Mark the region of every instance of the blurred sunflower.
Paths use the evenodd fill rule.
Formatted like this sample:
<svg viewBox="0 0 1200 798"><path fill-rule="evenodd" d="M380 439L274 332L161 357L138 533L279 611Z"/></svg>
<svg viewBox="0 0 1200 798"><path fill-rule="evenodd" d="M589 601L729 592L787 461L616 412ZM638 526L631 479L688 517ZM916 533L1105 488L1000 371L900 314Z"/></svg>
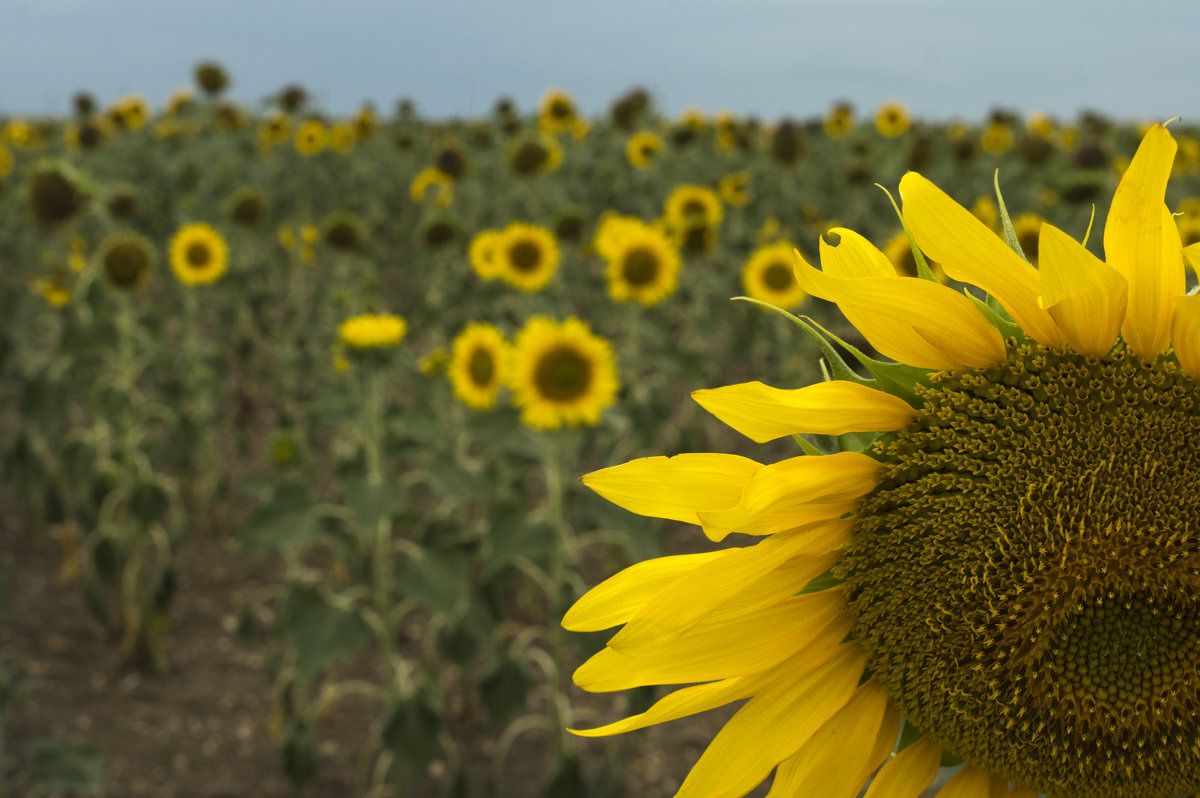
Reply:
<svg viewBox="0 0 1200 798"><path fill-rule="evenodd" d="M888 240L882 251L898 275L908 277L918 277L918 268L909 239L905 232L901 230ZM946 275L940 264L932 261L924 251L922 254L935 277L942 282L946 282Z"/></svg>
<svg viewBox="0 0 1200 798"><path fill-rule="evenodd" d="M291 134L291 121L289 115L273 109L263 115L257 128L257 140L260 150L268 150L277 145L287 141Z"/></svg>
<svg viewBox="0 0 1200 798"><path fill-rule="evenodd" d="M454 179L436 167L427 167L415 175L409 186L409 193L412 200L419 203L424 201L431 187L436 189L435 202L441 207L448 207L453 201Z"/></svg>
<svg viewBox="0 0 1200 798"><path fill-rule="evenodd" d="M379 124L379 120L375 109L369 104L363 104L352 118L350 122L358 139L364 140L370 137L378 130Z"/></svg>
<svg viewBox="0 0 1200 798"><path fill-rule="evenodd" d="M325 124L318 119L307 119L297 127L293 140L296 151L304 157L310 157L323 151L328 145L329 136Z"/></svg>
<svg viewBox="0 0 1200 798"><path fill-rule="evenodd" d="M686 227L695 222L711 227L719 226L723 217L722 203L716 192L703 186L684 184L676 187L665 201L664 214L671 227Z"/></svg>
<svg viewBox="0 0 1200 798"><path fill-rule="evenodd" d="M1048 114L1044 112L1035 112L1030 114L1026 121L1026 129L1030 134L1046 140L1052 140L1056 133L1056 126L1052 117Z"/></svg>
<svg viewBox="0 0 1200 798"><path fill-rule="evenodd" d="M142 287L147 282L155 261L155 251L153 246L144 236L124 230L110 234L102 240L96 251L97 264L110 286L120 289L131 290Z"/></svg>
<svg viewBox="0 0 1200 798"><path fill-rule="evenodd" d="M521 409L521 422L538 429L557 429L563 426L595 425L599 423L602 412L614 402L620 387L612 345L606 340L593 334L585 323L573 317L559 323L545 317L534 317L529 320L515 338L508 378L516 406Z"/></svg>
<svg viewBox="0 0 1200 798"><path fill-rule="evenodd" d="M468 261L474 271L482 278L486 280L497 279L500 275L501 267L497 259L497 252L499 247L504 239L502 232L498 230L489 229L478 232L471 240L468 249Z"/></svg>
<svg viewBox="0 0 1200 798"><path fill-rule="evenodd" d="M1002 122L995 121L988 124L983 130L979 139L979 145L984 152L994 156L1002 155L1010 150L1014 143L1015 137L1010 127Z"/></svg>
<svg viewBox="0 0 1200 798"><path fill-rule="evenodd" d="M90 192L82 175L66 162L58 160L42 160L35 163L25 174L24 197L26 206L36 222L45 226L54 226L64 223L79 214L89 204Z"/></svg>
<svg viewBox="0 0 1200 798"><path fill-rule="evenodd" d="M805 291L835 302L876 350L900 363L859 359L877 379L864 379L834 358L834 380L788 391L753 382L693 394L702 407L758 442L807 434L844 436L845 450L827 455L806 442L809 454L768 465L724 453L646 458L584 476L589 487L632 512L693 523L718 542L732 533L753 536L751 545L640 562L590 591L565 615L564 626L584 632L624 625L574 676L581 688L606 692L650 684L685 685L636 716L579 734L620 733L743 700L683 782L680 795L743 796L774 772L773 794L812 796L917 796L931 784L947 751L966 763L937 794L942 798L1052 795L1056 798L1158 798L1195 793L1200 782L1200 619L1195 484L1200 475L1200 296L1184 295L1183 249L1163 200L1176 146L1162 125L1148 131L1116 191L1104 230L1105 262L1054 226L1042 225L1037 270L927 179L910 172L900 181L904 218L919 243L957 280L991 294L990 308L947 286L897 275L880 251L849 229L821 247L822 271L797 258L795 274Z"/></svg>
<svg viewBox="0 0 1200 798"><path fill-rule="evenodd" d="M547 90L543 96L538 111L538 124L541 131L549 135L554 135L564 132L569 132L578 137L586 131L586 123L581 119L574 100L569 93L558 89Z"/></svg>
<svg viewBox="0 0 1200 798"><path fill-rule="evenodd" d="M467 174L470 164L466 154L456 141L450 140L443 143L433 155L433 166L454 180L458 180Z"/></svg>
<svg viewBox="0 0 1200 798"><path fill-rule="evenodd" d="M971 208L972 214L989 228L994 231L998 230L1000 225L999 212L998 208L994 199L987 195L982 195L976 199Z"/></svg>
<svg viewBox="0 0 1200 798"><path fill-rule="evenodd" d="M468 406L481 410L491 409L495 404L500 387L505 383L509 345L498 328L488 323L473 322L467 325L452 342L447 376L457 397Z"/></svg>
<svg viewBox="0 0 1200 798"><path fill-rule="evenodd" d="M657 154L661 151L663 144L661 137L650 131L642 130L630 136L626 144L625 153L628 161L635 169L646 169L652 162Z"/></svg>
<svg viewBox="0 0 1200 798"><path fill-rule="evenodd" d="M493 257L497 266L497 275L508 284L525 291L532 292L540 291L549 283L558 267L560 259L560 251L553 233L542 226L513 221L502 230Z"/></svg>
<svg viewBox="0 0 1200 798"><path fill-rule="evenodd" d="M228 246L220 234L209 225L201 223L193 223L182 226L171 239L168 258L172 270L182 284L192 286L214 283L224 275L228 267Z"/></svg>
<svg viewBox="0 0 1200 798"><path fill-rule="evenodd" d="M508 159L509 166L514 173L521 176L533 176L544 175L554 172L561 166L563 159L563 150L561 145L553 138L545 134L535 134L516 139L511 143Z"/></svg>
<svg viewBox="0 0 1200 798"><path fill-rule="evenodd" d="M610 231L608 240L605 245L606 271L610 297L616 302L635 301L649 307L658 303L676 291L681 264L680 254L672 240L659 228L640 222L621 226L617 231Z"/></svg>
<svg viewBox="0 0 1200 798"><path fill-rule="evenodd" d="M348 211L339 210L332 212L326 216L321 225L322 239L329 248L341 252L348 252L361 249L365 246L368 236L367 228L361 217Z"/></svg>
<svg viewBox="0 0 1200 798"><path fill-rule="evenodd" d="M1013 229L1022 252L1027 260L1036 268L1039 262L1039 245L1040 231L1043 224L1042 218L1035 214L1025 213L1012 220Z"/></svg>
<svg viewBox="0 0 1200 798"><path fill-rule="evenodd" d="M794 246L785 240L757 248L744 264L741 277L746 296L786 309L797 307L806 299L807 295L797 282L793 272Z"/></svg>
<svg viewBox="0 0 1200 798"><path fill-rule="evenodd" d="M224 203L224 214L230 220L241 226L252 228L257 226L264 220L268 213L270 205L269 200L265 192L256 186L245 185L240 187L227 197Z"/></svg>
<svg viewBox="0 0 1200 798"><path fill-rule="evenodd" d="M724 177L719 180L717 190L720 200L726 204L737 207L745 206L752 201L753 195L750 190L751 178L750 172L746 170L740 170Z"/></svg>
<svg viewBox="0 0 1200 798"><path fill-rule="evenodd" d="M347 154L353 150L357 142L357 134L352 122L337 122L329 127L329 148L340 154Z"/></svg>
<svg viewBox="0 0 1200 798"><path fill-rule="evenodd" d="M1176 177L1193 174L1200 168L1200 141L1191 136L1180 135L1177 140L1178 148L1173 166L1172 175Z"/></svg>
<svg viewBox="0 0 1200 798"><path fill-rule="evenodd" d="M120 127L130 131L139 130L147 124L150 118L150 107L148 101L140 95L127 95L115 103L109 110L109 118Z"/></svg>
<svg viewBox="0 0 1200 798"><path fill-rule="evenodd" d="M853 130L856 120L853 106L847 102L837 102L827 111L822 121L822 126L827 136L834 140L843 138Z"/></svg>
<svg viewBox="0 0 1200 798"><path fill-rule="evenodd" d="M365 314L349 318L339 326L338 334L340 342L351 351L365 351L395 348L407 334L407 323L402 317L387 313Z"/></svg>
<svg viewBox="0 0 1200 798"><path fill-rule="evenodd" d="M880 135L889 138L895 138L907 132L911 126L911 117L906 107L898 102L885 102L876 109L874 120L875 128Z"/></svg>
<svg viewBox="0 0 1200 798"><path fill-rule="evenodd" d="M49 306L57 308L66 306L70 302L71 296L67 274L60 270L55 270L45 277L31 281L30 286L34 293L40 294Z"/></svg>

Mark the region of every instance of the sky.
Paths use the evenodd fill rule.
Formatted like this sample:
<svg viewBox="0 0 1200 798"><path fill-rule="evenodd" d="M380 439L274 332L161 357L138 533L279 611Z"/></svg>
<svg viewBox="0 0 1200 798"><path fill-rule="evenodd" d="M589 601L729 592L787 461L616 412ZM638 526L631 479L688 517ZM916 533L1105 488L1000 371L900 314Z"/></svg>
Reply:
<svg viewBox="0 0 1200 798"><path fill-rule="evenodd" d="M232 73L232 97L253 106L288 83L301 83L327 112L347 114L368 100L387 113L405 96L427 117L484 115L502 95L531 110L548 87L567 89L586 112L602 112L620 94L636 85L650 90L659 108L672 115L690 106L770 118L818 116L835 100L848 100L865 113L886 100L898 100L927 120L979 119L994 107L1071 117L1084 108L1122 119L1200 121L1200 4L1192 0L1143 0L1138 6L1118 0L1012 0L988 3L971 0L610 0L604 3L573 0L287 0L0 0L0 114L65 114L77 89L87 89L103 104L136 92L158 105L174 90L190 83L192 68L199 60L215 59Z"/></svg>

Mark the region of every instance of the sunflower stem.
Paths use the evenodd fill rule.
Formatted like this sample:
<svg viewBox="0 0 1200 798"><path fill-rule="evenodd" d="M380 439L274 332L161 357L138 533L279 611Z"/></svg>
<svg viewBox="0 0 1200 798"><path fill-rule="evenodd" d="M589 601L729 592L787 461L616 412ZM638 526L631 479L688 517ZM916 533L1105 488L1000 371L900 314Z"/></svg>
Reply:
<svg viewBox="0 0 1200 798"><path fill-rule="evenodd" d="M559 441L547 434L542 436L546 487L546 519L555 531L550 566L550 588L547 592L548 605L547 616L550 653L555 666L550 703L552 771L562 762L565 754L565 725L562 710L566 695L565 674L565 646L564 631L559 622L561 589L566 582L566 558L571 542L564 511L564 485Z"/></svg>

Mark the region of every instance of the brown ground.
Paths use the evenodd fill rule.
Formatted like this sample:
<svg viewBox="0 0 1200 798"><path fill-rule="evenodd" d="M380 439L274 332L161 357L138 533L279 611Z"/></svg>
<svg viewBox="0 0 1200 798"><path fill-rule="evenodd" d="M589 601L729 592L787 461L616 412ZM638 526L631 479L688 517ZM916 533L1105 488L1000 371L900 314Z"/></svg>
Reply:
<svg viewBox="0 0 1200 798"><path fill-rule="evenodd" d="M246 644L235 635L236 616L255 592L282 579L280 569L269 561L250 561L222 542L201 539L188 541L178 555L180 589L173 607L167 642L172 668L162 676L123 666L117 646L84 609L78 585L58 582L59 548L49 534L30 534L19 517L0 518L0 548L8 591L8 610L0 619L0 661L16 680L36 683L7 721L5 770L10 776L24 765L30 741L46 737L95 747L105 763L105 796L173 798L268 798L297 795L280 770L277 749L267 731L272 692L264 667L266 648ZM623 795L651 798L671 795L728 713L724 711L622 737L619 754L627 775ZM377 712L374 706L348 699L317 728L320 761L317 779L298 794L307 798L356 795L358 749ZM481 718L464 708L450 725L467 763L470 796L485 796L487 761L495 739ZM537 796L546 774L545 743L530 733L516 746L503 780L502 797ZM609 749L602 740L582 740L579 746L589 767L599 769ZM431 766L431 778L407 794L420 797L438 795L439 762Z"/></svg>

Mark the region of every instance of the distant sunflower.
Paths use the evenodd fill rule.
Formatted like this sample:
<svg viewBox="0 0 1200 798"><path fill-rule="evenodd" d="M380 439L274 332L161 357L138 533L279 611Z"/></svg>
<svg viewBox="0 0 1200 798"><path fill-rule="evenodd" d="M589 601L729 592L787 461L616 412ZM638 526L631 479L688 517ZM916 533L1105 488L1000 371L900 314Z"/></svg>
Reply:
<svg viewBox="0 0 1200 798"><path fill-rule="evenodd" d="M338 333L341 343L351 351L360 351L383 350L396 347L406 335L408 323L401 317L387 312L377 314L364 314L347 319L340 325Z"/></svg>
<svg viewBox="0 0 1200 798"><path fill-rule="evenodd" d="M139 196L136 188L132 184L122 183L110 188L104 200L104 206L110 218L116 221L127 221L137 214L139 206Z"/></svg>
<svg viewBox="0 0 1200 798"><path fill-rule="evenodd" d="M498 328L490 324L474 322L467 325L452 342L447 375L456 396L468 406L481 410L491 409L495 404L500 387L505 383L509 345Z"/></svg>
<svg viewBox="0 0 1200 798"><path fill-rule="evenodd" d="M65 161L53 160L43 160L36 163L25 174L25 202L35 221L48 227L64 223L78 214L87 206L90 194L81 175Z"/></svg>
<svg viewBox="0 0 1200 798"><path fill-rule="evenodd" d="M308 119L299 125L294 136L294 145L297 152L304 157L310 157L323 151L328 145L329 137L327 129L324 123L317 119Z"/></svg>
<svg viewBox="0 0 1200 798"><path fill-rule="evenodd" d="M412 200L419 203L425 200L431 188L435 190L435 203L441 207L447 207L453 202L454 190L454 179L436 167L427 167L415 175L409 185L409 193Z"/></svg>
<svg viewBox="0 0 1200 798"><path fill-rule="evenodd" d="M722 202L737 207L745 206L752 201L753 195L750 190L751 184L751 176L749 171L741 170L730 174L720 179L717 191Z"/></svg>
<svg viewBox="0 0 1200 798"><path fill-rule="evenodd" d="M675 188L665 202L664 214L669 224L675 227L686 227L697 222L709 227L715 227L721 224L723 216L722 203L716 192L704 186L684 184Z"/></svg>
<svg viewBox="0 0 1200 798"><path fill-rule="evenodd" d="M228 267L228 247L224 239L210 226L200 222L182 226L172 238L169 248L169 263L176 276L184 285L191 286L214 283L224 275Z"/></svg>
<svg viewBox="0 0 1200 798"><path fill-rule="evenodd" d="M332 125L329 129L329 148L340 154L346 154L353 151L358 139L355 128L351 122L339 122Z"/></svg>
<svg viewBox="0 0 1200 798"><path fill-rule="evenodd" d="M542 226L518 222L512 222L503 229L494 255L498 268L498 276L507 283L522 290L532 292L539 291L549 283L558 267L560 259L560 251L553 233Z"/></svg>
<svg viewBox="0 0 1200 798"><path fill-rule="evenodd" d="M500 275L501 267L497 259L497 251L503 240L503 234L500 230L487 229L479 232L472 238L468 248L468 260L473 270L482 278L486 280L497 279Z"/></svg>
<svg viewBox="0 0 1200 798"><path fill-rule="evenodd" d="M888 240L883 248L883 252L894 268L897 274L908 277L916 277L918 273L917 264L907 234L902 230ZM940 282L946 282L946 276L940 264L933 261L923 252L927 265Z"/></svg>
<svg viewBox="0 0 1200 798"><path fill-rule="evenodd" d="M821 245L821 270L796 257L795 275L803 288L837 306L886 361L857 356L869 379L836 358L825 381L787 390L752 382L694 393L697 403L757 443L796 436L806 453L766 464L739 455L712 453L643 458L584 476L589 488L634 513L697 525L719 547L637 563L589 591L565 615L563 626L588 633L621 627L573 676L589 692L683 684L634 716L579 733L590 737L622 733L734 703L738 705L681 785L679 795L741 797L769 779L774 796L883 797L926 795L948 753L962 766L938 792L939 798L1170 798L1200 789L1200 530L1200 447L1200 297L1185 294L1184 250L1164 201L1176 144L1161 124L1147 132L1115 192L1103 231L1105 261L1050 224L1042 225L1038 270L930 181L911 171L900 182L904 219L915 238L968 292L897 274L875 247L851 230ZM843 440L833 453L816 446L810 436Z"/></svg>
<svg viewBox="0 0 1200 798"><path fill-rule="evenodd" d="M648 307L657 304L676 291L681 265L680 253L672 241L660 228L642 223L624 226L606 246L606 273L610 297L616 302L635 301Z"/></svg>
<svg viewBox="0 0 1200 798"><path fill-rule="evenodd" d="M469 170L470 163L464 151L456 141L451 140L443 143L433 156L433 166L452 179L457 180L465 176Z"/></svg>
<svg viewBox="0 0 1200 798"><path fill-rule="evenodd" d="M360 249L365 245L368 235L365 223L358 215L347 211L335 211L327 215L321 224L322 236L325 244L332 249L341 252L348 252Z"/></svg>
<svg viewBox="0 0 1200 798"><path fill-rule="evenodd" d="M840 139L844 137L855 127L855 114L853 106L847 102L837 102L827 111L822 121L823 130L830 139Z"/></svg>
<svg viewBox="0 0 1200 798"><path fill-rule="evenodd" d="M563 426L598 425L603 410L614 402L620 386L612 345L606 340L593 334L585 323L573 317L560 324L544 316L530 319L516 337L508 380L523 423L538 429L556 429Z"/></svg>
<svg viewBox="0 0 1200 798"><path fill-rule="evenodd" d="M575 102L569 93L558 89L551 89L544 94L538 112L538 120L539 128L546 134L553 135L563 132L570 132L575 133L579 128L581 121Z"/></svg>
<svg viewBox="0 0 1200 798"><path fill-rule="evenodd" d="M993 231L998 230L1000 222L999 217L999 211L995 201L993 198L985 194L978 197L971 207L971 213Z"/></svg>
<svg viewBox="0 0 1200 798"><path fill-rule="evenodd" d="M154 265L155 253L153 245L144 237L138 234L126 231L111 234L102 240L96 251L97 262L108 283L115 288L129 290L139 288L145 284Z"/></svg>
<svg viewBox="0 0 1200 798"><path fill-rule="evenodd" d="M260 150L267 150L288 140L291 133L291 121L289 115L277 110L270 110L262 116L257 129L257 139Z"/></svg>
<svg viewBox="0 0 1200 798"><path fill-rule="evenodd" d="M880 135L889 138L895 138L907 132L911 126L911 117L906 107L898 102L886 102L879 106L874 117L875 128Z"/></svg>
<svg viewBox="0 0 1200 798"><path fill-rule="evenodd" d="M265 192L256 186L247 185L238 188L225 199L224 206L224 212L227 218L236 223L245 227L254 227L260 224L268 214L269 208L269 200Z"/></svg>
<svg viewBox="0 0 1200 798"><path fill-rule="evenodd" d="M514 173L521 176L533 176L544 175L554 172L560 167L563 160L563 150L561 145L553 138L545 134L537 134L519 138L513 141L510 147L508 159L509 166Z"/></svg>
<svg viewBox="0 0 1200 798"><path fill-rule="evenodd" d="M1008 152L1013 146L1015 139L1013 132L1008 125L997 121L988 124L983 130L979 139L979 144L982 150L991 155L997 156Z"/></svg>
<svg viewBox="0 0 1200 798"><path fill-rule="evenodd" d="M1040 231L1043 224L1042 218L1035 214L1025 213L1012 220L1013 229L1025 258L1037 268L1039 260L1039 243Z"/></svg>
<svg viewBox="0 0 1200 798"><path fill-rule="evenodd" d="M630 136L626 144L625 153L628 161L635 169L647 169L663 146L662 138L650 131L642 130Z"/></svg>
<svg viewBox="0 0 1200 798"><path fill-rule="evenodd" d="M807 294L797 282L793 271L794 255L794 246L785 240L758 248L747 260L742 271L742 284L747 296L786 309L794 308L806 300Z"/></svg>

